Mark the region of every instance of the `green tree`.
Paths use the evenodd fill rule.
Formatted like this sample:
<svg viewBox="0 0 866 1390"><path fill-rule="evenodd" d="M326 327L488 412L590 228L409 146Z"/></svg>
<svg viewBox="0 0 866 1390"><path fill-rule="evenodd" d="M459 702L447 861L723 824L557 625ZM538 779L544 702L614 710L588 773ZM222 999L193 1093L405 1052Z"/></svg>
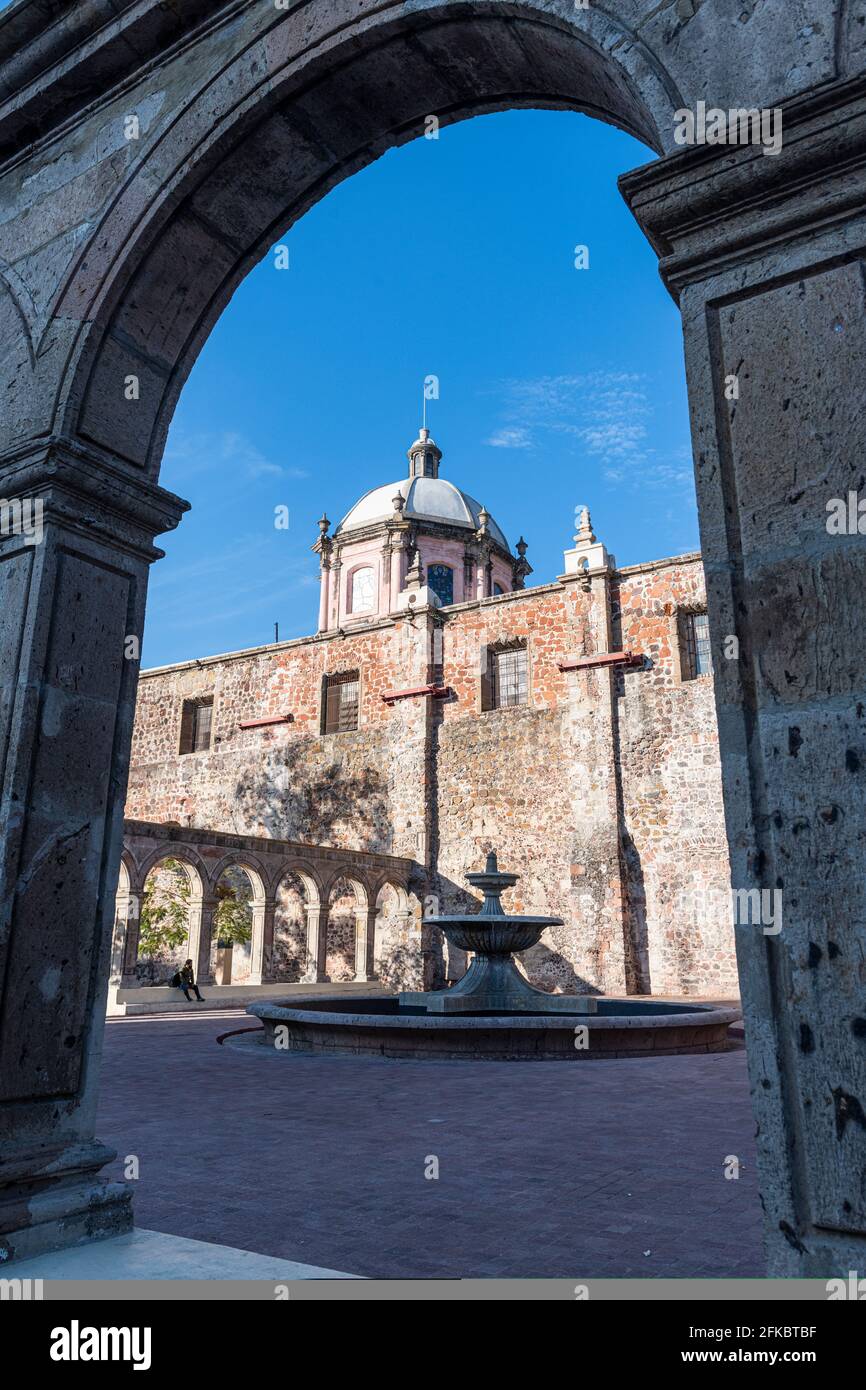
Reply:
<svg viewBox="0 0 866 1390"><path fill-rule="evenodd" d="M249 900L251 892L245 875L233 876L233 881L227 881L228 873L216 887L216 896L218 903L214 917L214 923L218 945L224 946L247 943L251 938L253 915Z"/></svg>
<svg viewBox="0 0 866 1390"><path fill-rule="evenodd" d="M175 859L166 859L149 876L142 896L139 935L139 957L157 957L163 952L170 952L183 945L189 933L189 907L191 892L190 880L182 865Z"/></svg>

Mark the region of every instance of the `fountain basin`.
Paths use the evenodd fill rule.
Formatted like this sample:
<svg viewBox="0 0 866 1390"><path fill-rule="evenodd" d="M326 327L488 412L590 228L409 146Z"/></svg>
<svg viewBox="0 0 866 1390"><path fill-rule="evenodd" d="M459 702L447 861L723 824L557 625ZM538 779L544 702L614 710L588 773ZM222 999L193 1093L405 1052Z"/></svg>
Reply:
<svg viewBox="0 0 866 1390"><path fill-rule="evenodd" d="M495 851L489 852L484 870L467 874L468 882L485 893L479 912L425 918L428 927L440 929L451 943L474 954L465 976L450 989L408 992L393 997L353 998L350 1005L344 997L256 1002L246 1009L263 1022L262 1044L278 1052L441 1060L470 1059L507 1060L586 1060L717 1051L726 1049L728 1026L741 1018L737 1008L633 997L624 999L590 995L554 995L533 987L518 968L513 955L537 943L546 929L564 926L560 917L504 914L500 894L517 883L520 876L499 870Z"/></svg>
<svg viewBox="0 0 866 1390"><path fill-rule="evenodd" d="M503 1060L580 1061L715 1052L728 1048L728 1027L742 1018L735 1007L674 1002L655 999L594 997L595 1014L537 1012L439 1014L401 1003L399 997L341 997L261 1001L248 1006L247 1013L259 1018L264 1026L260 1044L279 1053L342 1056L370 1056L415 1060Z"/></svg>

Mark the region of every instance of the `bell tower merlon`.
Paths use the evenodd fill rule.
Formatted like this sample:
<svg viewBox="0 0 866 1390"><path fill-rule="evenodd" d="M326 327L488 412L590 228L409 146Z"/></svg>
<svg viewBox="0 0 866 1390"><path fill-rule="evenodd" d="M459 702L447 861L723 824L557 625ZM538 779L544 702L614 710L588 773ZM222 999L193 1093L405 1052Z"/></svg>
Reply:
<svg viewBox="0 0 866 1390"><path fill-rule="evenodd" d="M604 544L599 543L593 529L589 509L586 505L580 509L578 529L574 537L574 548L564 552L565 574L570 575L578 573L595 573L609 570L615 566L614 556L609 556Z"/></svg>

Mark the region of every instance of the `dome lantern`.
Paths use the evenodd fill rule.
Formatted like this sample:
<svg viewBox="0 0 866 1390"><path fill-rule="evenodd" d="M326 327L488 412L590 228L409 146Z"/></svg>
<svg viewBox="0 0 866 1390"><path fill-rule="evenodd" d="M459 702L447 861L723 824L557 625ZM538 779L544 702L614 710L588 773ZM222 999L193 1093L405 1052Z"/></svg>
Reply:
<svg viewBox="0 0 866 1390"><path fill-rule="evenodd" d="M422 427L419 432L419 437L410 447L407 454L409 462L409 477L439 478L439 465L442 455L441 451L430 436L429 428Z"/></svg>

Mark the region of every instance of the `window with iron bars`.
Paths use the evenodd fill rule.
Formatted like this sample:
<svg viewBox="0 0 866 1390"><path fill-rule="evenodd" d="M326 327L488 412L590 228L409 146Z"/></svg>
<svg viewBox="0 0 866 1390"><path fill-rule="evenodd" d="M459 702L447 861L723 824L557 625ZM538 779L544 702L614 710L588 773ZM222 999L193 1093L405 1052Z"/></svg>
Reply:
<svg viewBox="0 0 866 1390"><path fill-rule="evenodd" d="M325 677L324 690L322 732L326 734L357 730L359 714L359 673L355 671L341 673Z"/></svg>
<svg viewBox="0 0 866 1390"><path fill-rule="evenodd" d="M688 612L680 614L681 626L681 671L683 680L691 680L699 676L712 674L713 667L707 613Z"/></svg>
<svg viewBox="0 0 866 1390"><path fill-rule="evenodd" d="M180 743L179 753L183 755L208 750L211 745L213 706L213 696L209 697L184 701L182 709Z"/></svg>
<svg viewBox="0 0 866 1390"><path fill-rule="evenodd" d="M489 648L487 652L487 669L482 685L482 708L486 710L525 705L528 703L528 653L525 643L503 649Z"/></svg>

